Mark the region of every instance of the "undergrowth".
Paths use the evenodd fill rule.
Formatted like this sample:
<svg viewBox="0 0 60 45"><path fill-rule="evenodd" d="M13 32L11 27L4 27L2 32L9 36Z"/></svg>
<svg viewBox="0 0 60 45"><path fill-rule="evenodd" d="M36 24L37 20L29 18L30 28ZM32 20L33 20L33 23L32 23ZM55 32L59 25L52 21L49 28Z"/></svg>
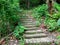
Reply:
<svg viewBox="0 0 60 45"><path fill-rule="evenodd" d="M44 24L47 26L48 31L52 32L52 31L59 31L60 32L60 13L59 13L60 11L59 10L60 10L59 6L60 7L59 4L56 3L54 4L55 9L58 11L58 13L57 12L53 12L53 14L51 15L48 13L48 6L45 4L38 6L38 7L33 9L33 11L32 12L34 13L32 14L33 17L36 18L36 20L38 20L41 24L42 18L44 19ZM56 5L58 5L56 6ZM43 17L44 17L44 18Z"/></svg>

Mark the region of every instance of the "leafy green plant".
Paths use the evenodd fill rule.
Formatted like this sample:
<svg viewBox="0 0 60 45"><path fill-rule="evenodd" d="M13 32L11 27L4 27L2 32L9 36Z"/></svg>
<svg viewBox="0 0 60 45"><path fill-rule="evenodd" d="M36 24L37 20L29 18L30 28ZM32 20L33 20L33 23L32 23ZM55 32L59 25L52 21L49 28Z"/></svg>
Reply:
<svg viewBox="0 0 60 45"><path fill-rule="evenodd" d="M60 28L58 28L57 31L60 32Z"/></svg>
<svg viewBox="0 0 60 45"><path fill-rule="evenodd" d="M60 19L58 19L57 24L58 27L57 31L60 32Z"/></svg>
<svg viewBox="0 0 60 45"><path fill-rule="evenodd" d="M24 45L24 39L23 35L26 28L23 26L20 25L16 26L16 27L13 34L16 38L20 40L20 44L23 45Z"/></svg>
<svg viewBox="0 0 60 45"><path fill-rule="evenodd" d="M57 24L59 27L60 25L60 19L58 19Z"/></svg>
<svg viewBox="0 0 60 45"><path fill-rule="evenodd" d="M40 16L38 15L42 16L46 16L46 13L48 12L46 12L48 8L49 7L45 4L41 5L34 9L34 12L39 14L37 15Z"/></svg>
<svg viewBox="0 0 60 45"><path fill-rule="evenodd" d="M44 5L41 5L37 7L34 9L33 10L33 14L32 15L35 19L36 17L36 21L37 19L40 23L43 16L44 17L45 17L44 23L47 25L48 31L52 31L57 30L55 31L60 31L59 27L60 28L59 24L60 26L60 21L58 20L60 17L60 12L57 13L53 13L51 16L48 12L48 6L46 4L42 4ZM60 9L60 8L59 4L55 3L54 6L54 7L58 12Z"/></svg>
<svg viewBox="0 0 60 45"><path fill-rule="evenodd" d="M56 20L49 18L51 19L48 18L46 19L45 20L45 24L46 24L48 29L50 29L47 31L54 31L56 29L57 25L57 24Z"/></svg>
<svg viewBox="0 0 60 45"><path fill-rule="evenodd" d="M60 11L60 4L56 3L54 3L54 8L58 11Z"/></svg>
<svg viewBox="0 0 60 45"><path fill-rule="evenodd" d="M42 17L46 17L48 13L47 8L48 10L48 6L45 4L41 5L40 5L32 10L33 14L31 15L35 18L36 18L37 21L41 22Z"/></svg>
<svg viewBox="0 0 60 45"><path fill-rule="evenodd" d="M59 19L60 17L60 12L56 13L55 13L51 16L50 14L51 17L55 19Z"/></svg>
<svg viewBox="0 0 60 45"><path fill-rule="evenodd" d="M57 20L52 18L46 17L44 23L47 25L48 31L52 31L51 32L56 30L56 31L60 32L60 19Z"/></svg>
<svg viewBox="0 0 60 45"><path fill-rule="evenodd" d="M14 34L13 35L18 38L18 39L22 37L25 29L27 29L23 26L20 25L16 26L16 27L14 31Z"/></svg>
<svg viewBox="0 0 60 45"><path fill-rule="evenodd" d="M60 35L56 37L58 38L56 39L59 39L60 41Z"/></svg>

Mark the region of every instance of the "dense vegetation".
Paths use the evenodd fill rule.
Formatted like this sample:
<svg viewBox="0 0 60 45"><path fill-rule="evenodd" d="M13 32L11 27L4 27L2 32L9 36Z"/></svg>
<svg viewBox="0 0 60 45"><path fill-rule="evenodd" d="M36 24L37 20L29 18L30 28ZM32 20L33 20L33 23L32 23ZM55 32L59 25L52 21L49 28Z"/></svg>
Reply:
<svg viewBox="0 0 60 45"><path fill-rule="evenodd" d="M48 11L48 6L45 4L41 5L34 9L33 10L33 14L32 14L37 20L41 22L42 17L44 17L45 21L44 19L44 22L48 29L48 31L52 31L57 30L55 31L60 31L60 13L58 12L60 12L59 8L60 10L60 5L56 3L55 2L54 7L57 12L53 11L53 14L51 16ZM35 13L36 13L36 14L35 15ZM37 17L37 15L38 15L38 16Z"/></svg>
<svg viewBox="0 0 60 45"><path fill-rule="evenodd" d="M24 28L25 27L21 26L20 16L21 12L21 10L19 6L19 1L17 0L0 0L0 36L1 34L0 38L3 37L4 37L13 32L15 32L13 34L14 36L18 36L19 34L19 33L23 33L24 32ZM17 30L20 29L19 31ZM20 34L20 35L21 35L22 34ZM20 37L18 37L18 38L19 38Z"/></svg>

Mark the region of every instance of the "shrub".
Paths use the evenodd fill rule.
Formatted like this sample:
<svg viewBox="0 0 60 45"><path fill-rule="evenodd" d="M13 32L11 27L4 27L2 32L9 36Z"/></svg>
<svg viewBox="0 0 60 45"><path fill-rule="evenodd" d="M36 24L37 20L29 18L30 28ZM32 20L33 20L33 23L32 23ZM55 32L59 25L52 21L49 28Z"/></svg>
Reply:
<svg viewBox="0 0 60 45"><path fill-rule="evenodd" d="M54 8L58 11L60 11L60 4L56 3L54 3Z"/></svg>
<svg viewBox="0 0 60 45"><path fill-rule="evenodd" d="M56 13L54 13L51 17L55 19L59 19L60 17L60 12Z"/></svg>
<svg viewBox="0 0 60 45"><path fill-rule="evenodd" d="M56 13L54 12L51 16L48 12L48 6L46 4L42 4L44 5L41 5L33 9L33 14L32 14L34 18L36 18L40 23L42 20L41 21L42 17L45 17L44 23L47 25L48 31L56 31L54 30L59 31L60 31L60 27L59 29L60 26L57 25L60 25L60 21L58 20L60 17L60 12ZM59 4L55 3L54 5L55 9L59 11L60 10L59 6L60 8ZM57 5L57 6L56 7L56 5Z"/></svg>
<svg viewBox="0 0 60 45"><path fill-rule="evenodd" d="M23 26L20 25L16 26L16 27L14 31L14 34L13 34L16 38L21 39L23 35L24 31L26 28Z"/></svg>
<svg viewBox="0 0 60 45"><path fill-rule="evenodd" d="M19 15L20 9L19 5L18 0L0 0L0 32L3 38L5 36L12 32L14 29L17 23L18 26L18 22L21 20L19 20L20 16ZM7 33L8 33L8 34L7 34Z"/></svg>
<svg viewBox="0 0 60 45"><path fill-rule="evenodd" d="M48 31L53 31L57 28L57 24L56 20L50 18L46 18L45 21L46 26L47 24Z"/></svg>
<svg viewBox="0 0 60 45"><path fill-rule="evenodd" d="M34 8L32 12L34 13L32 15L35 19L36 17L36 21L37 19L40 23L43 16L46 17L48 13L47 9L48 9L47 5L45 4L44 4L39 6L35 8Z"/></svg>
<svg viewBox="0 0 60 45"><path fill-rule="evenodd" d="M47 11L48 7L46 4L44 4L39 6L33 10L35 14L36 12L38 15L39 17L39 15L42 16L46 16Z"/></svg>

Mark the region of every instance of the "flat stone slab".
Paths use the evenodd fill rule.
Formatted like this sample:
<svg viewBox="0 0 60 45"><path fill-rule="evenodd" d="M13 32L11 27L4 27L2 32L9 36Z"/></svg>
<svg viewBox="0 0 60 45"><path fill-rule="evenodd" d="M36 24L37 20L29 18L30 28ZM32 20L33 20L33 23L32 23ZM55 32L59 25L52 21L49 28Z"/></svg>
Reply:
<svg viewBox="0 0 60 45"><path fill-rule="evenodd" d="M24 34L24 37L27 38L34 38L45 37L48 35L44 33L37 33L35 34Z"/></svg>
<svg viewBox="0 0 60 45"><path fill-rule="evenodd" d="M25 33L43 33L43 31L41 30L29 30L25 31Z"/></svg>
<svg viewBox="0 0 60 45"><path fill-rule="evenodd" d="M28 30L32 30L30 29L35 30L33 29L38 29L38 27L30 27L28 28L26 29Z"/></svg>
<svg viewBox="0 0 60 45"><path fill-rule="evenodd" d="M25 43L40 43L43 42L41 43L46 42L52 42L52 39L51 39L47 37L45 38L35 38L29 39L25 39Z"/></svg>

